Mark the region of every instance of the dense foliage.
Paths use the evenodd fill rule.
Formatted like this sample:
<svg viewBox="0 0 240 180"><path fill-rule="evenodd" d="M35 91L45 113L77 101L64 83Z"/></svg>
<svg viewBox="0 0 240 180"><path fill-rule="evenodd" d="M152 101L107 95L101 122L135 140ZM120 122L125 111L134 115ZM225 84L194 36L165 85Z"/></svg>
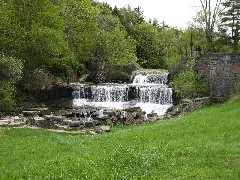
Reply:
<svg viewBox="0 0 240 180"><path fill-rule="evenodd" d="M79 73L89 73L92 81L99 77L99 74L105 74L109 67L123 65L139 65L144 68L157 68L178 69L176 65L183 59L187 62L192 58L193 50L201 51L202 55L213 51L218 52L239 52L239 36L238 32L239 26L239 2L227 0L223 1L223 6L225 9L220 16L219 4L212 12L210 6L210 0L201 1L203 8L197 15L195 24L191 24L184 30L171 27L167 25L163 22L159 23L156 19L152 20L146 21L140 7L133 8L129 6L121 8L116 7L112 8L106 3L102 3L91 0L44 0L40 1L22 0L0 1L0 52L7 56L22 60L23 64L23 80L29 78L32 73L40 69L55 75L65 80L71 80ZM176 77L183 71L175 71L172 77Z"/></svg>
<svg viewBox="0 0 240 180"><path fill-rule="evenodd" d="M21 79L22 71L23 66L21 61L18 59L12 57L8 57L2 54L0 54L0 115L5 112L7 112L10 110L12 110L15 104L14 96L15 88L15 84Z"/></svg>
<svg viewBox="0 0 240 180"><path fill-rule="evenodd" d="M224 10L221 14L222 16L222 28L225 29L225 33L229 28L230 32L228 39L232 40L232 51L234 52L238 52L239 47L240 33L239 35L240 25L240 18L239 20L240 14L240 1L238 0L227 0L222 3ZM228 44L230 44L229 42L228 40Z"/></svg>

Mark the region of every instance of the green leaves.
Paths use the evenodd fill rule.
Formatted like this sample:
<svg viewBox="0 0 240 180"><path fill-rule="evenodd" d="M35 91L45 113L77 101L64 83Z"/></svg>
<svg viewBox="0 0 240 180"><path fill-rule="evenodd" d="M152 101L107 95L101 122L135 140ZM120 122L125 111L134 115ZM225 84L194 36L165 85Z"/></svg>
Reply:
<svg viewBox="0 0 240 180"><path fill-rule="evenodd" d="M93 6L91 4L90 0L76 1L78 0L70 0L65 2L64 13L63 18L64 16L65 22L65 28L66 38L70 53L73 53L74 55L77 59L76 60L82 63L86 62L89 58L91 56L91 52L94 46L94 40L93 38L96 32L96 28L95 13Z"/></svg>
<svg viewBox="0 0 240 180"><path fill-rule="evenodd" d="M185 98L189 98L191 99L195 95L197 88L197 76L193 69L189 69L179 74L174 80L174 89L175 91L180 97Z"/></svg>
<svg viewBox="0 0 240 180"><path fill-rule="evenodd" d="M9 83L10 84L14 84L21 79L22 75L23 64L22 64L21 60L12 57L8 57L0 53L0 81L4 81Z"/></svg>
<svg viewBox="0 0 240 180"><path fill-rule="evenodd" d="M14 107L15 103L14 96L15 88L15 84L21 79L22 75L23 64L22 64L21 60L12 57L8 57L0 53L0 114L1 116L1 112L6 112L10 110Z"/></svg>
<svg viewBox="0 0 240 180"><path fill-rule="evenodd" d="M240 1L232 0L224 0L226 1L221 4L224 6L224 11L220 14L222 15L221 20L225 27L222 27L225 29L231 32L229 35L229 38L231 38L233 42L232 44L233 50L233 52L237 52L239 51L239 47L238 43L240 39L239 32L238 32L240 28Z"/></svg>
<svg viewBox="0 0 240 180"><path fill-rule="evenodd" d="M98 29L94 39L95 39L95 51L94 49L95 58L94 56L95 61L104 61L110 64L116 64L114 65L123 64L127 64L136 62L137 58L135 52L136 48L136 44L134 40L130 37L125 29L122 25L118 17L112 15L112 13L108 6L105 4L99 4L96 9L97 9L97 14L96 18L98 25Z"/></svg>
<svg viewBox="0 0 240 180"><path fill-rule="evenodd" d="M164 64L162 57L163 53L163 46L160 35L157 28L147 23L140 23L136 28L136 33L135 37L136 37L138 43L137 46L137 55L139 59L138 62L141 65L145 68L163 68Z"/></svg>

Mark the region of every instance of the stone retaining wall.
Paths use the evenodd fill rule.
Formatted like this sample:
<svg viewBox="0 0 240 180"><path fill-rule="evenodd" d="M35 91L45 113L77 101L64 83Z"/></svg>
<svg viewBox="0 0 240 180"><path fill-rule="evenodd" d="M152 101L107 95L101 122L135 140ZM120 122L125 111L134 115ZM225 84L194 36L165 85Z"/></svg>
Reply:
<svg viewBox="0 0 240 180"><path fill-rule="evenodd" d="M229 96L233 91L236 83L240 81L240 55L238 54L215 53L204 57L197 60L196 64L196 68L198 72L200 79L205 82L209 84L210 91L210 95L214 97L223 96Z"/></svg>

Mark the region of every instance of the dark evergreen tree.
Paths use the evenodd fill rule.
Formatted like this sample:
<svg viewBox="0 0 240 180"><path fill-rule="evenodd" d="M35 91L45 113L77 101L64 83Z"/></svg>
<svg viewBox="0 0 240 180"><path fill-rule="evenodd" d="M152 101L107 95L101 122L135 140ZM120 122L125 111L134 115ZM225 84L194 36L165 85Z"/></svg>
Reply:
<svg viewBox="0 0 240 180"><path fill-rule="evenodd" d="M224 6L224 10L222 14L222 21L225 26L227 32L228 29L231 33L230 34L232 41L233 48L233 52L238 52L239 48L239 42L240 38L239 34L240 26L240 0L226 0L221 4Z"/></svg>

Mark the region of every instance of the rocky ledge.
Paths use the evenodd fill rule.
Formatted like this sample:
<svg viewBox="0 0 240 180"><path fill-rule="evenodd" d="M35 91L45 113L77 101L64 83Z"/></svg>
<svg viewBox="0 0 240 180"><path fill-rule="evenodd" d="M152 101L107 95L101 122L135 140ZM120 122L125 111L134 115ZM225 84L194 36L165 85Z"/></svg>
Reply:
<svg viewBox="0 0 240 180"><path fill-rule="evenodd" d="M39 127L43 128L60 130L69 131L75 131L84 129L88 128L89 129L88 133L93 135L105 132L109 132L111 127L118 124L125 125L129 125L146 123L158 119L162 119L162 117L159 117L155 114L150 114L147 118L144 111L137 107L123 110L115 110L91 108L71 109L60 109L54 113L50 113L46 114L46 109L42 110L43 109L36 109L36 108L24 111L17 116L12 117L8 116L9 117L0 118L0 126L22 126Z"/></svg>

